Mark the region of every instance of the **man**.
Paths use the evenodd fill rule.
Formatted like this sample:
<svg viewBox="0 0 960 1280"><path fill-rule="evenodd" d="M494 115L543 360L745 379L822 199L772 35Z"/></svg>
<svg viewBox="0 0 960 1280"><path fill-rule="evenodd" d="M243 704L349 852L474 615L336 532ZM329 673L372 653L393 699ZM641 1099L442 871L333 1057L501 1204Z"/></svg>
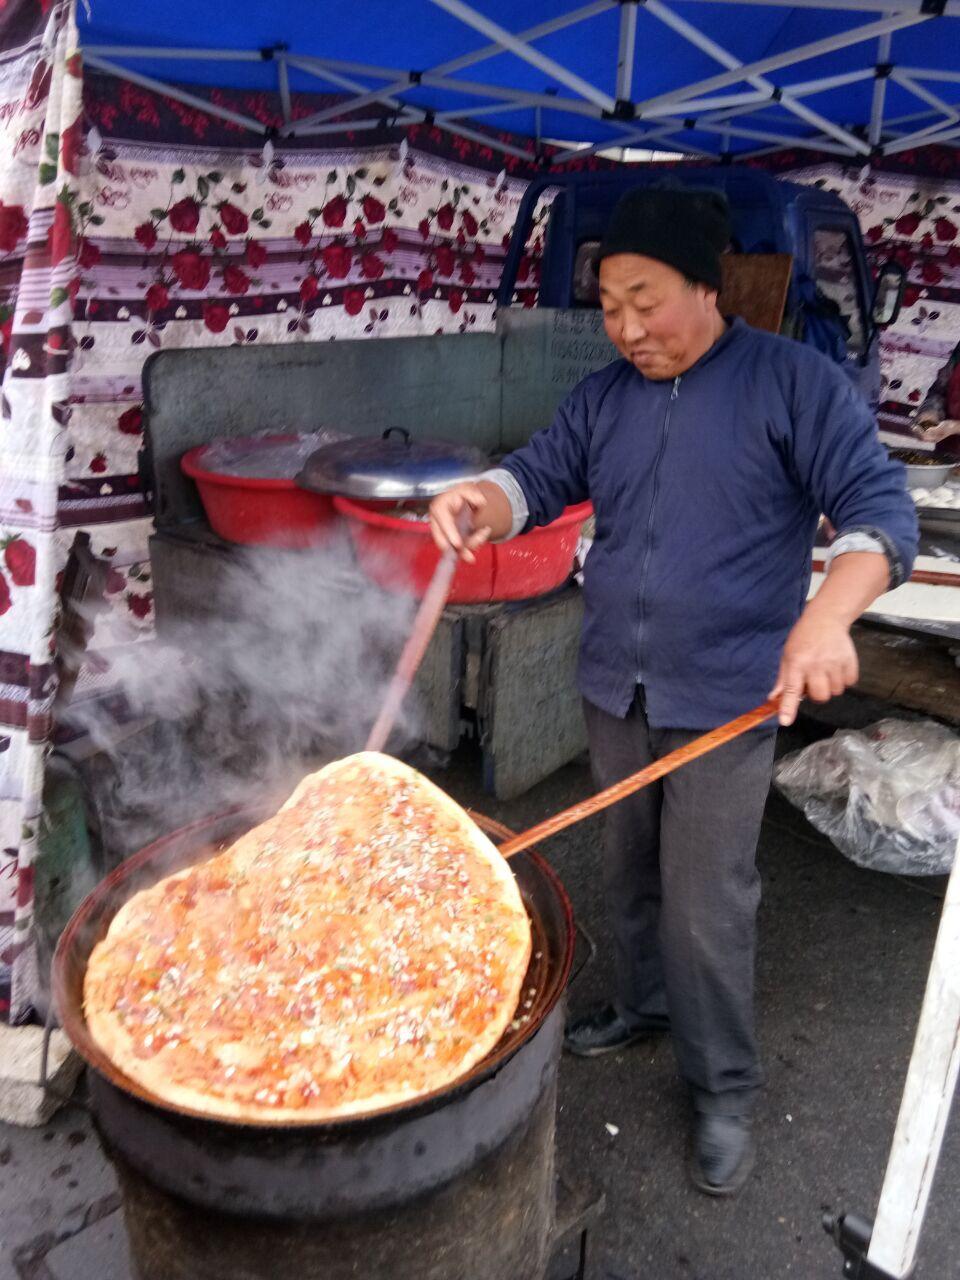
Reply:
<svg viewBox="0 0 960 1280"><path fill-rule="evenodd" d="M914 431L923 439L940 445L940 453L947 459L954 459L960 462L960 343L958 343L939 372L916 416Z"/></svg>
<svg viewBox="0 0 960 1280"><path fill-rule="evenodd" d="M725 200L709 192L645 189L628 193L618 204L600 249L599 283L605 330L622 357L579 383L558 410L554 423L476 483L459 485L431 504L434 539L470 560L479 545L555 519L566 505L592 498L597 528L584 573L585 617L579 671L596 785L605 787L773 694L780 699L780 722L790 724L804 695L823 702L857 680L857 661L849 627L875 597L908 576L916 548L916 520L900 466L887 459L870 413L840 370L811 348L725 320L717 309L721 252L730 235ZM752 1166L751 1115L761 1075L753 1024L755 920L760 894L754 856L772 768L775 730L770 726L746 735L618 804L608 813L603 874L617 973L613 1001L568 1025L566 1047L583 1056L614 1051L668 1028L694 1105L693 1181L708 1194L730 1194L741 1186ZM826 579L816 599L805 606L815 528L822 511L839 531ZM463 540L456 525L467 507L474 531Z"/></svg>

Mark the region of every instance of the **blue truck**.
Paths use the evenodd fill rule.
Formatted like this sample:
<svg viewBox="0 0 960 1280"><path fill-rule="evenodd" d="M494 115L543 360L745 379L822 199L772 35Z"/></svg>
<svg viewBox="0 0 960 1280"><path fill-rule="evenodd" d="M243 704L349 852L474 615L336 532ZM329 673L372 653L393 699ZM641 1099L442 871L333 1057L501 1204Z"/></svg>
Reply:
<svg viewBox="0 0 960 1280"><path fill-rule="evenodd" d="M732 225L731 252L741 254L787 254L792 260L782 332L819 348L843 367L872 407L877 408L880 388L879 335L899 314L905 281L901 265L890 262L873 279L856 215L839 196L822 188L779 180L761 170L742 167L665 167L655 164L634 167L631 171L596 172L564 176L544 175L529 186L521 203L499 292L500 307L508 307L513 299L518 271L539 202L554 189L546 224L538 307L554 309L595 309L599 306L592 258L616 201L627 189L664 183L722 190L729 201Z"/></svg>
<svg viewBox="0 0 960 1280"><path fill-rule="evenodd" d="M158 632L184 617L200 618L213 609L224 568L240 554L212 534L191 481L184 478L179 459L186 450L215 439L263 430L263 406L290 430L315 430L319 422L359 435L377 435L390 426L404 427L416 438L436 437L473 445L494 461L548 424L572 385L616 356L603 328L591 258L616 199L629 187L665 179L660 165L563 177L545 174L528 187L508 250L495 327L483 332L271 346L251 346L159 352L144 367L150 488L154 495L157 531L151 542ZM503 799L519 794L577 755L586 744L574 674L583 607L579 588L570 584L547 596L447 608L418 679L420 740L445 755L471 734L481 749L486 784ZM781 183L759 170L692 168L671 170L670 180L723 186L731 204L734 254L781 254L782 330L828 349L874 401L879 387L878 329L895 316L903 283L899 268L885 269L873 283L855 216L839 198L822 190ZM537 306L514 305L518 268L533 227L545 240ZM749 306L763 290L746 288L739 298Z"/></svg>

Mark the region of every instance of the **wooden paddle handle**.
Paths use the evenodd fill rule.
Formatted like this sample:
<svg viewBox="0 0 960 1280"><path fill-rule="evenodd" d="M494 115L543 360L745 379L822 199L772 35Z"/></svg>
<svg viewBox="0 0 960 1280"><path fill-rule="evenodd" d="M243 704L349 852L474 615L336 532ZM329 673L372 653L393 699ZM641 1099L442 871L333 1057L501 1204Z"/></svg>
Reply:
<svg viewBox="0 0 960 1280"><path fill-rule="evenodd" d="M432 638L446 604L458 562L458 555L451 547L441 554L416 614L411 632L403 649L377 718L369 734L365 747L366 751L383 751L387 743L407 694ZM456 519L461 534L466 537L472 527L472 511L465 506Z"/></svg>
<svg viewBox="0 0 960 1280"><path fill-rule="evenodd" d="M769 700L760 706L697 738L688 744L668 754L645 768L595 795L563 811L499 845L499 852L507 858L604 809L689 762L719 747L777 715L779 710L779 700Z"/></svg>

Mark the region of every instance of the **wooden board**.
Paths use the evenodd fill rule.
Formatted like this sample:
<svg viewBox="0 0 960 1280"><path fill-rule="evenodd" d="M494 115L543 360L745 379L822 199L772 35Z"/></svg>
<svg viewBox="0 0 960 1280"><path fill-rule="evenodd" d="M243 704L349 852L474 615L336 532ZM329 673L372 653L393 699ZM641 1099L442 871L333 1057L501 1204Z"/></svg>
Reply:
<svg viewBox="0 0 960 1280"><path fill-rule="evenodd" d="M721 257L722 285L718 302L719 310L726 316L738 316L754 327L773 333L779 333L782 325L792 267L792 254L725 254Z"/></svg>
<svg viewBox="0 0 960 1280"><path fill-rule="evenodd" d="M860 677L855 688L856 692L936 717L949 723L960 724L960 680L954 660L946 648L937 643L891 635L864 624L855 624L853 634L860 665Z"/></svg>

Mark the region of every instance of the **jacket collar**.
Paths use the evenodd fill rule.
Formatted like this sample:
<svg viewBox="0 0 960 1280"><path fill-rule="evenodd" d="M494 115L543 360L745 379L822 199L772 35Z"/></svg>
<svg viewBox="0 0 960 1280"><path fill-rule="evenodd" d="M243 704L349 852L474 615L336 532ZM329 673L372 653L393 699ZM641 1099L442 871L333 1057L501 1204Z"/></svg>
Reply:
<svg viewBox="0 0 960 1280"><path fill-rule="evenodd" d="M679 378L687 378L695 371L707 366L721 357L732 347L736 346L744 336L750 332L750 328L740 316L727 319L727 326L723 333L707 351L692 365L680 374ZM637 377L653 386L670 384L675 379L651 380L646 378L630 364Z"/></svg>

